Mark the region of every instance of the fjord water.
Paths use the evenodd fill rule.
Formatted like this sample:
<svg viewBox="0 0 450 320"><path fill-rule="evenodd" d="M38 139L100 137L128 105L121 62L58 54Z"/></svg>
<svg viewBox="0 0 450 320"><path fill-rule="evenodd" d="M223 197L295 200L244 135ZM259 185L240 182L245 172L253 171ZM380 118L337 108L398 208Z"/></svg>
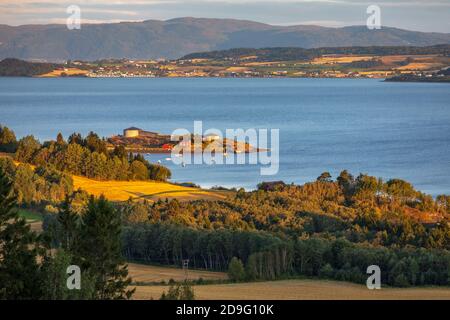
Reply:
<svg viewBox="0 0 450 320"><path fill-rule="evenodd" d="M280 129L280 170L276 176L261 176L258 165L200 165L176 166L166 159L169 155L147 155L150 161L160 160L173 171L173 181L182 182L192 181L205 187L217 185L252 189L261 181L282 180L286 182L302 183L314 180L322 171L329 171L334 177L345 168L355 174L362 172L388 179L395 177L409 180L420 190L433 195L444 193L450 194L450 86L446 84L416 83L391 83L370 79L127 79L98 79L76 78L46 79L28 78L0 78L0 123L13 128L19 138L30 133L41 140L54 139L59 131L66 137L73 132L87 133L92 130L105 137L120 133L125 127L136 126L151 131L170 133L179 127L193 131L193 120L202 120L204 129L251 128Z"/></svg>

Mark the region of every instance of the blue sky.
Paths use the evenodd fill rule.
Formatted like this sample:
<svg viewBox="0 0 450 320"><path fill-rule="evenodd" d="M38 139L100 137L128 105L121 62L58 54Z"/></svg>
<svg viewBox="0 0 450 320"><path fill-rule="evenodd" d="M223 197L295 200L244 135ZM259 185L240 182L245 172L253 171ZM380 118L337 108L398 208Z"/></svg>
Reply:
<svg viewBox="0 0 450 320"><path fill-rule="evenodd" d="M81 9L83 22L88 23L116 22L121 21L138 21L150 19L166 20L172 18L189 16L193 17L226 18L244 19L279 25L310 24L335 27L364 24L367 18L366 9L369 5L375 4L380 6L382 25L421 31L450 32L450 0L315 0L162 0L13 0L0 0L0 23L12 25L31 24L65 23L67 17L66 8L71 5L78 5Z"/></svg>

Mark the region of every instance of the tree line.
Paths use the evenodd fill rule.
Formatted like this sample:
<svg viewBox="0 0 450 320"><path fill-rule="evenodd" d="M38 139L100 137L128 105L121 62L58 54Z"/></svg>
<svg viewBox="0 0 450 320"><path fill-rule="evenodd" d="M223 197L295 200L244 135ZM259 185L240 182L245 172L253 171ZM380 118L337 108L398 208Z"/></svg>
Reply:
<svg viewBox="0 0 450 320"><path fill-rule="evenodd" d="M446 44L422 47L406 46L370 46L364 47L360 46L346 47L335 47L313 48L308 49L296 47L286 47L264 48L257 49L251 48L236 48L224 50L206 52L192 53L181 58L180 60L199 59L203 58L210 59L227 59L227 60L250 56L256 56L256 61L281 61L304 60L309 60L327 54L359 54L383 56L384 55L411 55L432 54L449 55L450 51L450 45Z"/></svg>
<svg viewBox="0 0 450 320"><path fill-rule="evenodd" d="M153 203L129 201L118 205L126 220L131 223L170 223L197 229L215 230L220 229L227 229L248 231L257 230L297 237L327 236L342 237L352 242L361 243L366 242L376 246L397 247L413 246L418 248L439 249L450 249L450 229L449 224L450 196L440 195L436 199L415 190L411 184L399 179L392 179L385 182L374 177L362 174L355 178L344 170L335 181L325 172L316 181L302 185L287 185L283 183L264 183L258 186L258 190L250 192L240 190L226 200L216 201L206 201L180 202L176 200L166 201L157 201Z"/></svg>
<svg viewBox="0 0 450 320"><path fill-rule="evenodd" d="M12 183L12 187L16 196L16 202L18 206L25 207L31 207L37 209L44 209L48 212L56 213L57 206L69 196L78 195L75 197L88 197L83 192L74 190L72 177L68 174L57 170L50 166L38 166L34 168L27 164L23 164L15 165L12 159L7 157L2 157L0 160L0 169Z"/></svg>
<svg viewBox="0 0 450 320"><path fill-rule="evenodd" d="M421 285L448 285L450 264L450 233L449 222L450 196L443 195L433 198L416 190L410 183L399 179L392 179L387 181L364 174L355 177L344 170L334 181L327 171L320 175L316 181L302 185L288 185L281 182L261 183L256 191L248 192L240 190L226 200L182 202L175 200L158 201L153 203L128 201L117 205L126 226L123 233L124 255L130 260L169 265L181 265L182 259L189 259L191 267L224 271L233 269L233 278L242 280L273 279L296 276L314 276L361 283L367 279L366 268L374 264L381 267L383 284L398 286Z"/></svg>
<svg viewBox="0 0 450 320"><path fill-rule="evenodd" d="M64 66L60 64L51 63L35 62L30 62L18 59L12 58L7 58L0 61L0 76L13 76L17 77L26 76L28 77L40 75L48 73L58 68L62 68Z"/></svg>
<svg viewBox="0 0 450 320"><path fill-rule="evenodd" d="M62 134L58 134L56 140L47 141L42 144L32 135L26 136L17 141L16 137L13 131L9 128L0 126L0 152L14 153L15 159L20 162L32 164L38 166L51 166L60 171L99 180L149 180L165 181L171 177L171 173L169 169L161 165L149 163L142 155L138 154L126 153L124 146L118 146L109 151L107 142L92 131L85 137L78 133L70 135L67 142L63 138Z"/></svg>
<svg viewBox="0 0 450 320"><path fill-rule="evenodd" d="M272 234L264 231L250 231L219 229L215 230L194 229L168 223L158 223L154 224L139 224L123 228L123 253L127 259L139 262L180 266L183 259L189 259L189 267L221 271L232 269L232 280L272 280L300 276L317 277L361 283L365 283L368 276L366 272L368 266L377 265L381 268L382 284L392 286L449 285L450 253L446 250L429 250L421 248L393 248L353 243L342 238L326 237L295 238ZM242 263L242 271L236 271L236 263Z"/></svg>

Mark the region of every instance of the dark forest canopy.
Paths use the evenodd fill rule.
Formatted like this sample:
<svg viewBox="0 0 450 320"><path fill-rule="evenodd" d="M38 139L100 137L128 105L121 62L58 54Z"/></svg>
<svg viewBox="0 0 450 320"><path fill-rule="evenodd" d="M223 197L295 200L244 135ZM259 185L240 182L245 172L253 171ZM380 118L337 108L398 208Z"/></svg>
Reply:
<svg viewBox="0 0 450 320"><path fill-rule="evenodd" d="M278 61L301 60L309 60L327 54L352 54L359 55L363 54L378 55L382 56L387 55L408 55L431 54L436 54L448 56L450 53L450 45L445 44L439 45L422 47L406 46L375 46L363 47L359 46L355 47L329 47L308 49L295 47L288 47L266 48L257 49L251 48L238 48L226 50L192 53L183 57L179 60L200 59L238 59L247 56L257 56L256 61Z"/></svg>

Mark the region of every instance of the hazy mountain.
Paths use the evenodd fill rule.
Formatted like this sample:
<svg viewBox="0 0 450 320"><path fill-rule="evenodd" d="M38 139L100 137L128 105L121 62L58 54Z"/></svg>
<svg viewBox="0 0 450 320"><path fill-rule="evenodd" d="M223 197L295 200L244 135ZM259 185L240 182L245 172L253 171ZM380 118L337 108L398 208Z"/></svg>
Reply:
<svg viewBox="0 0 450 320"><path fill-rule="evenodd" d="M165 21L150 20L141 22L129 22L105 24L83 24L80 30L68 30L65 25L27 25L14 27L0 24L0 59L10 57L25 59L61 60L72 59L94 60L104 58L176 58L194 52L226 49L240 47L260 48L265 47L302 47L306 48L346 46L397 46L404 45L423 46L450 43L450 34L417 32L385 27L380 30L369 30L364 26L356 26L340 28L329 28L317 26L277 26L242 20L220 19L179 18Z"/></svg>

